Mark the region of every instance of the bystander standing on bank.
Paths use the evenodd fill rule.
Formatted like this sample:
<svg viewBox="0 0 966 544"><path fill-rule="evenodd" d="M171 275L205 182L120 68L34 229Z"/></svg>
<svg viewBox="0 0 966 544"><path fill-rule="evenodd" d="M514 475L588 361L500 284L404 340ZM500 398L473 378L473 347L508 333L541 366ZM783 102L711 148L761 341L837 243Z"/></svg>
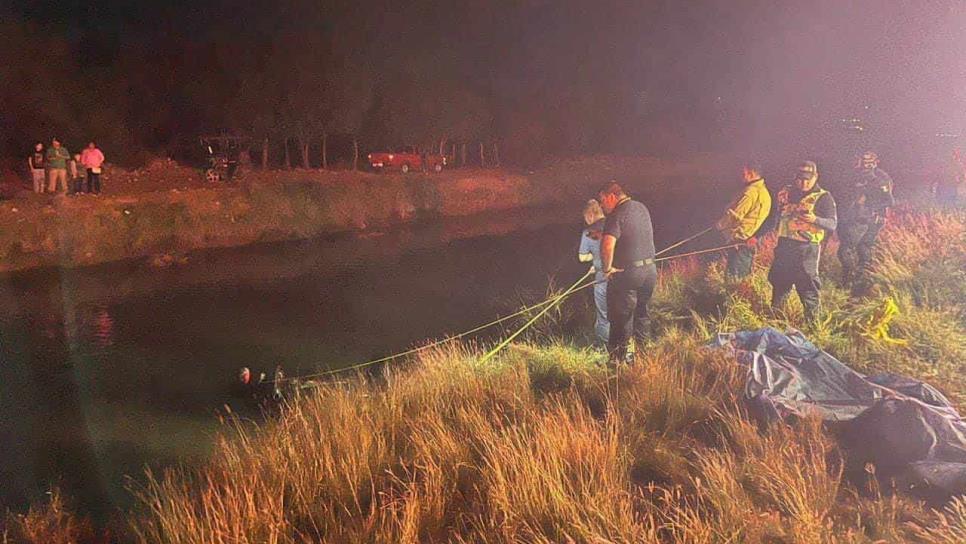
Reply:
<svg viewBox="0 0 966 544"><path fill-rule="evenodd" d="M75 154L69 164L70 186L68 191L72 194L79 194L84 192L84 174L85 170L81 161L81 154Z"/></svg>
<svg viewBox="0 0 966 544"><path fill-rule="evenodd" d="M52 193L63 191L67 192L67 174L68 162L71 156L67 148L63 146L57 138L53 138L51 146L47 151L46 156L46 162L48 182L47 192Z"/></svg>
<svg viewBox="0 0 966 544"><path fill-rule="evenodd" d="M46 186L46 175L44 147L41 142L37 142L34 147L33 151L28 158L28 165L31 175L32 183L34 192L39 194L45 192Z"/></svg>
<svg viewBox="0 0 966 544"><path fill-rule="evenodd" d="M81 155L81 161L86 169L87 183L87 192L97 194L101 193L101 187L100 178L105 157L103 153L97 146L95 142L91 141Z"/></svg>

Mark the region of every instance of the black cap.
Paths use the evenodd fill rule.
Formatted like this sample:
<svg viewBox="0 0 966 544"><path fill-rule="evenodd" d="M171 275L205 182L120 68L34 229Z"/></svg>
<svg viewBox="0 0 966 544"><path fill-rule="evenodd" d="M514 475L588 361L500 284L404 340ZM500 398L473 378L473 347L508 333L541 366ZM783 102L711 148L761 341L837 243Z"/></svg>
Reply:
<svg viewBox="0 0 966 544"><path fill-rule="evenodd" d="M797 170L801 174L818 175L817 164L813 161L803 161L799 166Z"/></svg>

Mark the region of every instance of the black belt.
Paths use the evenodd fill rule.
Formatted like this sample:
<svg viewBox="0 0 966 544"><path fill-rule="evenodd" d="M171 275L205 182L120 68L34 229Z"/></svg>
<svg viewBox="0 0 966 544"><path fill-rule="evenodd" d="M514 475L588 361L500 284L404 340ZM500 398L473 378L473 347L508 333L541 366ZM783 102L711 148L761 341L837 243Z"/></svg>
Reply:
<svg viewBox="0 0 966 544"><path fill-rule="evenodd" d="M642 267L648 265L654 264L654 262L655 262L653 258L648 259L635 261L629 266L633 268L639 267Z"/></svg>

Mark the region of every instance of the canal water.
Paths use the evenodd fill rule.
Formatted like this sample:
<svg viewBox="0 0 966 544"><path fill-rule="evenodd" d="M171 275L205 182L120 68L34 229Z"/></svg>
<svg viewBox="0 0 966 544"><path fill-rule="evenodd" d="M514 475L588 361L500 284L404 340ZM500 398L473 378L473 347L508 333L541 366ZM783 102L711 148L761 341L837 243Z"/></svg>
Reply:
<svg viewBox="0 0 966 544"><path fill-rule="evenodd" d="M549 278L569 284L586 269L574 260L581 225L579 202L574 209L518 211L307 241L200 252L188 255L187 260L161 269L142 260L76 270L42 270L0 277L0 505L17 510L39 499L55 484L78 503L81 511L98 519L133 502L126 486L143 478L145 468L197 463L208 455L226 405L242 411L231 391L239 366L269 373L279 364L291 375L344 366L401 350L425 339L460 332L544 297ZM707 220L673 212L679 206L652 207L659 247L701 228Z"/></svg>

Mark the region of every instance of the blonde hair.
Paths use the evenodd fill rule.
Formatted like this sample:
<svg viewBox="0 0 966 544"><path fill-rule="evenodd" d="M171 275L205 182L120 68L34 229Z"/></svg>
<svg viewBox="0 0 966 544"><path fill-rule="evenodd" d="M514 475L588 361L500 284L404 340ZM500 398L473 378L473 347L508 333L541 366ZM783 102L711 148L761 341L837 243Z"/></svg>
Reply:
<svg viewBox="0 0 966 544"><path fill-rule="evenodd" d="M599 203L596 199L589 199L584 207L583 214L584 220L587 225L591 225L604 218L604 214Z"/></svg>

